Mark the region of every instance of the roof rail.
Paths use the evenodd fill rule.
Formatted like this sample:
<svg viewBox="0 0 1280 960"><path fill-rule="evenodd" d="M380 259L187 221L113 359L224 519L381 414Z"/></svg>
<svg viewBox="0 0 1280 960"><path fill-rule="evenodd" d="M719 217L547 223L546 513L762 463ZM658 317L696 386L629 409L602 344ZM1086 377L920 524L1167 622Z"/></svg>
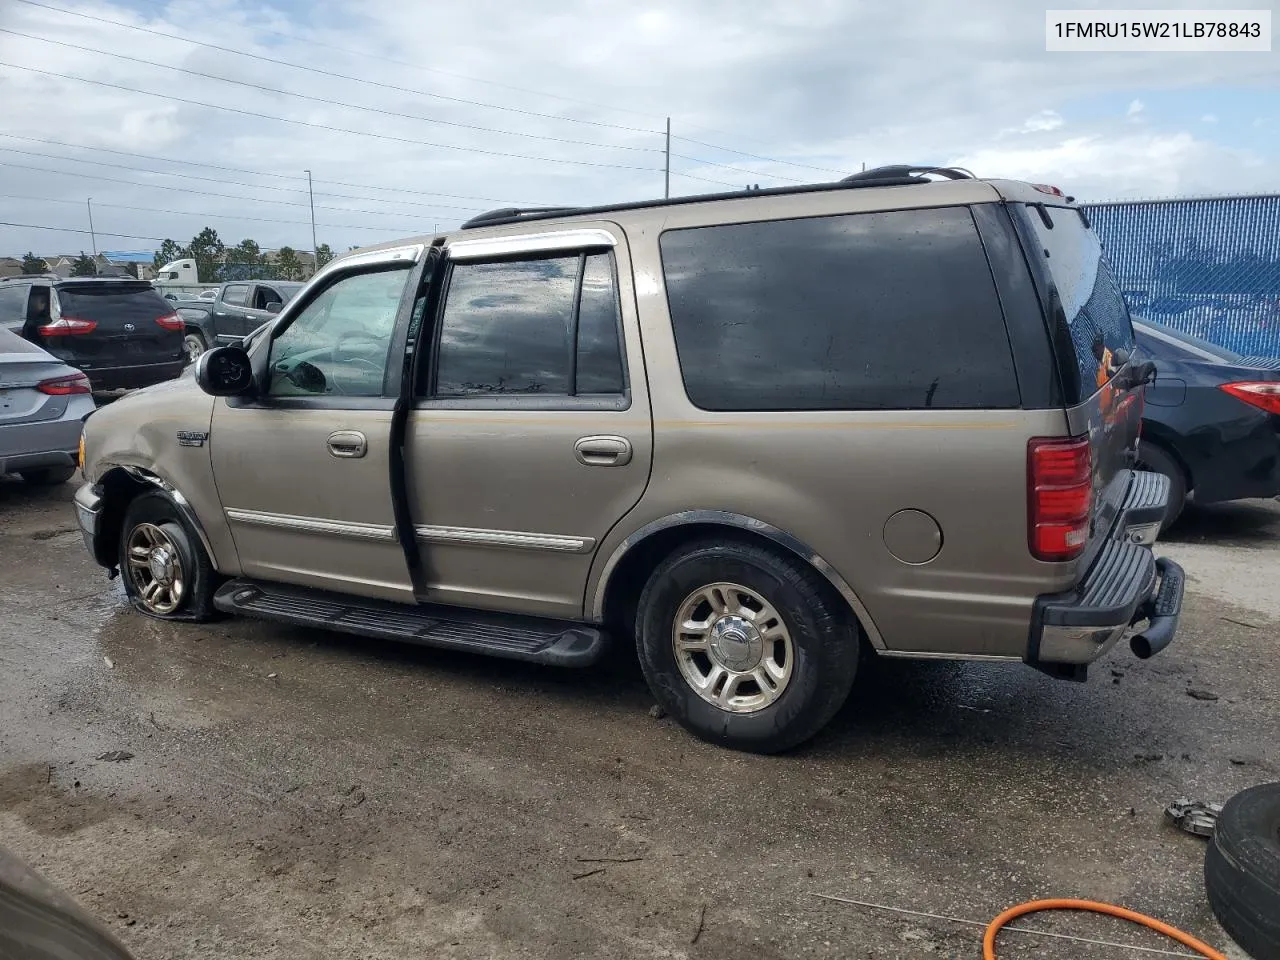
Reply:
<svg viewBox="0 0 1280 960"><path fill-rule="evenodd" d="M515 207L501 208L482 213L468 220L461 225L462 230L500 221L509 222L529 216L547 215L571 212L577 208L565 206L557 207L529 207L521 208Z"/></svg>
<svg viewBox="0 0 1280 960"><path fill-rule="evenodd" d="M0 282L28 281L38 279L59 280L64 279L54 273L48 272L49 273L29 274L20 274L15 276L0 278Z"/></svg>
<svg viewBox="0 0 1280 960"><path fill-rule="evenodd" d="M926 174L935 174L951 180L968 179L977 179L972 173L961 168L900 164L877 167L842 178L841 183L853 183L869 185L902 185L930 182Z"/></svg>

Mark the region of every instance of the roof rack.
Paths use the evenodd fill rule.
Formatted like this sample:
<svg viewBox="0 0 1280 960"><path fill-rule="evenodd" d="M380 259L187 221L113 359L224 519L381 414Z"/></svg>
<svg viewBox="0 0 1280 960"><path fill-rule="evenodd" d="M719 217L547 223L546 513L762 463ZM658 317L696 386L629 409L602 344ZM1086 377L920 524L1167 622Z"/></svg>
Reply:
<svg viewBox="0 0 1280 960"><path fill-rule="evenodd" d="M504 208L481 214L462 224L462 229L508 224L530 220L550 219L567 215L582 216L735 199L788 195L869 187L898 186L932 183L927 175L934 174L951 180L976 179L973 174L960 168L904 165L893 165L860 172L837 181L767 188L752 185L743 190L582 207Z"/></svg>

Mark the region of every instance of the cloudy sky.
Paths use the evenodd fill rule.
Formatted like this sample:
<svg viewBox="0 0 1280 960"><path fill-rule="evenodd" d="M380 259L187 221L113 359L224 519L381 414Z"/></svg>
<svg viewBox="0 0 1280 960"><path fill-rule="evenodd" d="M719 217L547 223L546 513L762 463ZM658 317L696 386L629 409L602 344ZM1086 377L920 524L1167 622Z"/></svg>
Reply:
<svg viewBox="0 0 1280 960"><path fill-rule="evenodd" d="M462 4L359 3L349 0L0 0L0 222L0 243L0 255L71 252L91 245L85 201L91 197L99 250L152 250L164 236L184 241L209 224L230 244L249 236L264 246L312 247L304 169L313 171L318 239L338 249L455 226L477 211L512 204L580 204L661 196L664 118L672 116L672 194L825 180L868 166L897 162L959 164L980 174L1055 182L1082 200L1280 191L1280 54L1046 54L1043 7L1012 0L913 2L690 0L668 2L470 0Z"/></svg>

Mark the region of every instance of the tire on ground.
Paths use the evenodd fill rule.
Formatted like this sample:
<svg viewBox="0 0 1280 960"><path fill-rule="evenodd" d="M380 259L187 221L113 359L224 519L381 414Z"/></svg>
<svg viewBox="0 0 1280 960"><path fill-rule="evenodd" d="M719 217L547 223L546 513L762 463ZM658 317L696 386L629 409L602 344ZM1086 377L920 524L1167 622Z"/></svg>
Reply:
<svg viewBox="0 0 1280 960"><path fill-rule="evenodd" d="M1162 531L1175 523L1182 513L1186 503L1187 491L1187 477L1178 461L1162 447L1149 441L1140 442L1138 465L1150 471L1163 474L1170 479L1170 488L1167 513L1162 525Z"/></svg>
<svg viewBox="0 0 1280 960"><path fill-rule="evenodd" d="M26 483L35 486L55 486L65 483L74 476L78 468L74 466L56 466L30 470L20 471L20 475Z"/></svg>
<svg viewBox="0 0 1280 960"><path fill-rule="evenodd" d="M668 557L653 571L640 597L636 619L637 649L645 677L660 706L698 737L726 747L760 753L775 753L794 747L816 734L842 706L853 683L861 651L861 630L830 584L803 561L765 546L729 540L705 540L683 547ZM794 653L790 676L777 699L752 713L734 713L707 702L684 677L677 660L674 635L676 614L695 591L715 583L734 583L755 592L772 606L791 635Z"/></svg>
<svg viewBox="0 0 1280 960"><path fill-rule="evenodd" d="M216 614L211 600L218 585L218 578L210 559L201 542L169 495L161 491L151 491L138 496L129 503L122 523L118 554L120 571L126 594L136 609L145 614L160 619L209 620ZM129 545L134 532L143 524L152 525L176 550L182 573L181 600L171 612L162 613L148 608L140 595L138 582L130 568ZM153 577L147 570L142 575L144 579Z"/></svg>
<svg viewBox="0 0 1280 960"><path fill-rule="evenodd" d="M1207 898L1218 921L1231 937L1255 960L1280 960L1280 782L1251 787L1231 798L1224 806L1207 849L1204 871Z"/></svg>

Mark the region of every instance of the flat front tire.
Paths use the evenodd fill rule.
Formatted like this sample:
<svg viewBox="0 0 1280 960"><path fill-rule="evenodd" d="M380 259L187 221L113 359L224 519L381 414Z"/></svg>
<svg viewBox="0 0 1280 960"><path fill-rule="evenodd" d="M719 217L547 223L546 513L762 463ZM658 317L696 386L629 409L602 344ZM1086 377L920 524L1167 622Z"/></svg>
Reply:
<svg viewBox="0 0 1280 960"><path fill-rule="evenodd" d="M708 540L682 547L656 567L640 597L636 623L638 652L644 674L657 701L669 714L697 736L719 745L759 753L774 753L794 747L816 734L844 703L853 682L860 654L860 633L851 616L827 582L800 560L758 544Z"/></svg>
<svg viewBox="0 0 1280 960"><path fill-rule="evenodd" d="M131 501L125 513L119 548L119 567L126 594L136 609L145 614L160 619L205 620L213 616L212 598L216 585L216 575L206 551L168 495L158 491L142 494Z"/></svg>

